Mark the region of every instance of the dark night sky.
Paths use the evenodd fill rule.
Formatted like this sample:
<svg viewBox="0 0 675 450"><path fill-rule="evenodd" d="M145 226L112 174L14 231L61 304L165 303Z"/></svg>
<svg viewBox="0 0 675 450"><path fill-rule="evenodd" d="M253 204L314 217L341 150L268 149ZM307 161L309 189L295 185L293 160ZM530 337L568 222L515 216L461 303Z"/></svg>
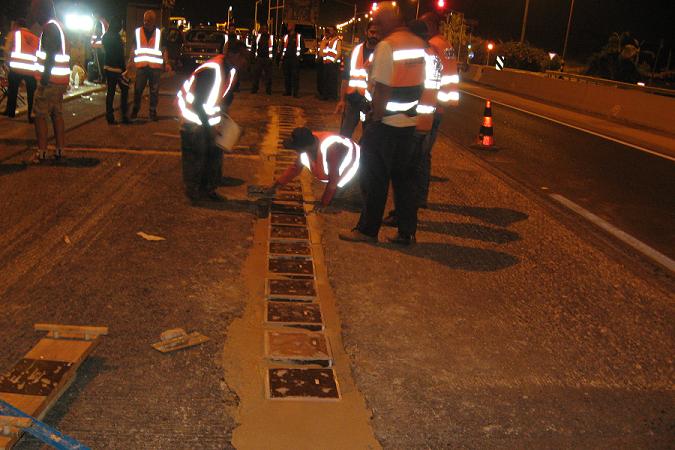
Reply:
<svg viewBox="0 0 675 450"><path fill-rule="evenodd" d="M673 48L675 43L675 27L673 23L672 0L575 0L575 9L569 47L570 56L585 56L603 46L611 32L631 31L643 45L644 49L655 50L661 38L665 39L666 55L669 48ZM476 19L479 23L476 33L482 37L497 40L519 39L525 0L446 0L450 8L463 12L467 18ZM532 44L550 51L561 51L569 8L570 0L530 0L530 10L526 38ZM254 0L176 0L176 14L184 15L197 20L223 20L228 6L232 4L238 25L247 27L252 24ZM332 0L326 0L322 7L321 21L325 24L342 22L351 15L352 10L350 6L341 5ZM87 4L110 11L123 10L127 0L80 0L81 4ZM415 17L415 0L399 0L409 20ZM0 6L9 6L0 10L15 9L19 3L28 4L28 0L0 0ZM432 9L435 0L421 0L421 12ZM371 0L356 0L361 11L369 8ZM267 0L263 0L263 7L258 9L266 18ZM342 0L352 4L353 0Z"/></svg>

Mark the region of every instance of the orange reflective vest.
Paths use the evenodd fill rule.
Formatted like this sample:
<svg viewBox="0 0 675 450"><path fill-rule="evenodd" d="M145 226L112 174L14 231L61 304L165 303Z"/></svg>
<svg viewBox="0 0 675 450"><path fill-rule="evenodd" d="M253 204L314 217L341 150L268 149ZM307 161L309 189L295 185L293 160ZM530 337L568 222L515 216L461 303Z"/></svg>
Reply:
<svg viewBox="0 0 675 450"><path fill-rule="evenodd" d="M427 55L425 42L405 29L397 29L383 40L389 44L392 50L393 73L390 85L392 91L385 108L385 116L403 114L413 117L417 115L416 107L419 103L425 78L426 57Z"/></svg>
<svg viewBox="0 0 675 450"><path fill-rule="evenodd" d="M298 32L296 35L296 53L295 53L297 57L300 57L302 49L301 46L301 36ZM283 58L285 57L288 45L288 34L287 33L284 37L283 42L282 59Z"/></svg>
<svg viewBox="0 0 675 450"><path fill-rule="evenodd" d="M56 54L53 67L51 68L50 77L49 79L51 83L61 85L68 85L70 80L70 57L66 51L67 43L63 30L63 26L57 21L51 18L45 26L50 24L56 26L59 32L61 52ZM36 53L37 58L35 76L36 80L41 80L41 76L45 69L46 53L42 51L42 43L43 33L40 38L38 49Z"/></svg>
<svg viewBox="0 0 675 450"><path fill-rule="evenodd" d="M161 33L159 28L156 28L150 40L147 39L143 27L139 27L135 30L136 46L134 53L134 62L137 68L149 67L153 69L161 69L164 62L162 52L160 48Z"/></svg>
<svg viewBox="0 0 675 450"><path fill-rule="evenodd" d="M341 40L338 36L334 36L327 39L322 51L322 59L323 63L341 63L340 54L341 56Z"/></svg>
<svg viewBox="0 0 675 450"><path fill-rule="evenodd" d="M418 105L416 106L417 118L416 130L420 132L427 132L431 130L433 123L434 113L436 112L438 100L438 93L441 86L442 72L442 65L440 59L432 48L426 48L427 54L425 58L425 79L422 94Z"/></svg>
<svg viewBox="0 0 675 450"><path fill-rule="evenodd" d="M100 26L100 34L96 33L91 36L90 45L91 43L92 48L103 48L102 40L103 36L107 31L109 27L108 22L103 18L99 18L97 26Z"/></svg>
<svg viewBox="0 0 675 450"><path fill-rule="evenodd" d="M349 79L347 91L347 94L351 94L357 92L363 96L367 88L368 78L368 68L373 59L373 53L371 53L369 58L365 60L364 43L360 43L354 47L350 58Z"/></svg>
<svg viewBox="0 0 675 450"><path fill-rule="evenodd" d="M224 55L221 54L209 60L198 67L184 84L177 94L179 109L184 120L197 125L203 125L194 108L195 95L194 94L194 84L196 75L206 70L210 70L214 71L214 82L204 103L203 108L207 115L209 125L217 125L221 120L221 113L220 102L229 92L232 86L236 76L236 69L232 68L227 73L224 68Z"/></svg>
<svg viewBox="0 0 675 450"><path fill-rule="evenodd" d="M35 75L37 59L36 53L39 46L39 41L38 37L26 28L20 28L14 32L14 44L10 54L9 67L13 72L25 75Z"/></svg>
<svg viewBox="0 0 675 450"><path fill-rule="evenodd" d="M347 151L341 161L339 162L337 187L344 187L358 172L360 156L360 146L350 139L339 135L327 132L314 132L314 136L318 138L320 142L316 160L311 162L307 153L300 154L300 160L303 166L307 167L317 179L325 183L329 182L330 167L329 162L335 159L330 156L331 151L337 151L334 144L341 144L345 146Z"/></svg>
<svg viewBox="0 0 675 450"><path fill-rule="evenodd" d="M459 94L458 83L460 82L457 62L452 48L448 42L440 35L436 35L429 40L429 44L434 50L436 54L440 59L442 66L442 73L440 87L438 93L439 105L449 105L454 106L458 105L460 95Z"/></svg>

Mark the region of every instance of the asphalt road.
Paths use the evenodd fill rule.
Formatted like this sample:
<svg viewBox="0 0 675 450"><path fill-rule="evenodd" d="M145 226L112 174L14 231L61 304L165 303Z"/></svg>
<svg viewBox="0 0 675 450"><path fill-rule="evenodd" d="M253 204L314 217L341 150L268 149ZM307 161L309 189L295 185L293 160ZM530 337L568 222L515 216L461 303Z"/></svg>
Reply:
<svg viewBox="0 0 675 450"><path fill-rule="evenodd" d="M558 193L671 258L675 257L675 162L504 106L493 103L492 110L497 151L470 149L473 153L512 178L530 188L543 194ZM464 91L459 107L447 113L442 124L441 132L467 148L476 141L486 101Z"/></svg>

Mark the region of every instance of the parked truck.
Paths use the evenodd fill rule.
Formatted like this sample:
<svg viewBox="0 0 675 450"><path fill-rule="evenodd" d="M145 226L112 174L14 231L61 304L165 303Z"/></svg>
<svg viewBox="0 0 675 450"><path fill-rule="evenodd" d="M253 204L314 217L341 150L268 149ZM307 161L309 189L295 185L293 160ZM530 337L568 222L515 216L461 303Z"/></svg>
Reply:
<svg viewBox="0 0 675 450"><path fill-rule="evenodd" d="M287 28L287 24L291 23L295 25L297 32L302 35L306 49L303 58L305 62L313 62L316 60L317 44L317 26L319 15L320 0L286 0L284 5L283 24L282 29L284 34Z"/></svg>

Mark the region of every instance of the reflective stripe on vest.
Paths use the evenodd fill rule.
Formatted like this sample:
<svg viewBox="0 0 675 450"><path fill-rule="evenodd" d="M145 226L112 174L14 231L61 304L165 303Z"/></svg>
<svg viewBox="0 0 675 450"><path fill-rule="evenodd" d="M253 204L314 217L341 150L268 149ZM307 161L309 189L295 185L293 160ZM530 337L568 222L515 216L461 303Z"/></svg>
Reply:
<svg viewBox="0 0 675 450"><path fill-rule="evenodd" d="M338 51L339 38L335 37L328 40L323 50L322 58L324 62L340 62Z"/></svg>
<svg viewBox="0 0 675 450"><path fill-rule="evenodd" d="M224 75L222 65L219 61L223 58L220 56L206 62L197 68L191 76L184 84L177 94L178 104L183 118L189 122L199 125L202 125L200 118L194 111L193 104L195 99L193 89L195 78L198 73L205 70L214 70L215 74L213 85L205 102L203 108L208 117L208 122L211 126L219 124L221 120L219 101L228 94L230 90L236 75L236 69L232 68L229 73L229 77L226 86L223 79Z"/></svg>
<svg viewBox="0 0 675 450"><path fill-rule="evenodd" d="M298 32L298 34L296 34L296 56L300 57L301 53L301 36ZM288 35L287 33L284 37L284 42L282 54L282 57L284 57L286 53L286 51L288 44Z"/></svg>
<svg viewBox="0 0 675 450"><path fill-rule="evenodd" d="M458 86L460 80L458 72L457 62L454 56L454 51L448 42L440 35L436 35L429 40L429 44L435 51L436 55L440 58L442 65L442 75L440 85L440 89L437 95L438 101L442 104L449 104L456 105L460 97Z"/></svg>
<svg viewBox="0 0 675 450"><path fill-rule="evenodd" d="M134 61L138 68L148 67L155 68L160 68L164 62L162 53L160 49L160 44L161 34L159 28L156 28L150 41L148 42L142 27L140 27L135 30L136 42L136 48L134 52Z"/></svg>
<svg viewBox="0 0 675 450"><path fill-rule="evenodd" d="M322 163L322 168L323 174L315 174L319 180L326 183L330 182L327 177L329 173L328 160L328 152L331 146L337 143L341 144L347 147L347 152L338 169L339 179L337 186L341 188L347 184L358 172L360 156L360 146L350 139L339 135L331 135L322 139L319 146L320 159ZM310 170L313 170L307 153L302 153L300 156L301 163Z"/></svg>
<svg viewBox="0 0 675 450"><path fill-rule="evenodd" d="M103 34L104 36L107 31L107 23L104 19L99 19L99 23L101 26L101 33L102 34L98 35L95 34L91 36L91 40L90 42L93 48L102 48L102 40Z"/></svg>
<svg viewBox="0 0 675 450"><path fill-rule="evenodd" d="M274 37L270 33L269 38L269 50L268 48L269 53L268 55L269 59L273 59L274 41ZM259 44L261 36L260 33L256 38L256 56L257 56L259 49Z"/></svg>
<svg viewBox="0 0 675 450"><path fill-rule="evenodd" d="M56 84L68 84L70 76L70 57L66 52L66 42L64 33L61 24L55 20L51 19L46 24L52 24L56 26L59 31L61 42L61 53L56 53L55 58L54 65L51 69L50 74L50 81ZM35 78L39 80L45 69L46 53L42 51L42 34L36 55L37 58Z"/></svg>
<svg viewBox="0 0 675 450"><path fill-rule="evenodd" d="M417 126L417 131L427 131L431 129L430 127L433 120L431 116L436 111L437 95L441 85L441 72L442 68L440 60L432 48L428 48L425 55L425 75L424 88L421 95L420 102L416 107L416 112L418 113Z"/></svg>
<svg viewBox="0 0 675 450"><path fill-rule="evenodd" d="M9 65L11 70L27 75L31 75L37 70L36 66L37 60L36 52L39 45L37 36L23 28L15 31L14 38L14 48L10 55Z"/></svg>

